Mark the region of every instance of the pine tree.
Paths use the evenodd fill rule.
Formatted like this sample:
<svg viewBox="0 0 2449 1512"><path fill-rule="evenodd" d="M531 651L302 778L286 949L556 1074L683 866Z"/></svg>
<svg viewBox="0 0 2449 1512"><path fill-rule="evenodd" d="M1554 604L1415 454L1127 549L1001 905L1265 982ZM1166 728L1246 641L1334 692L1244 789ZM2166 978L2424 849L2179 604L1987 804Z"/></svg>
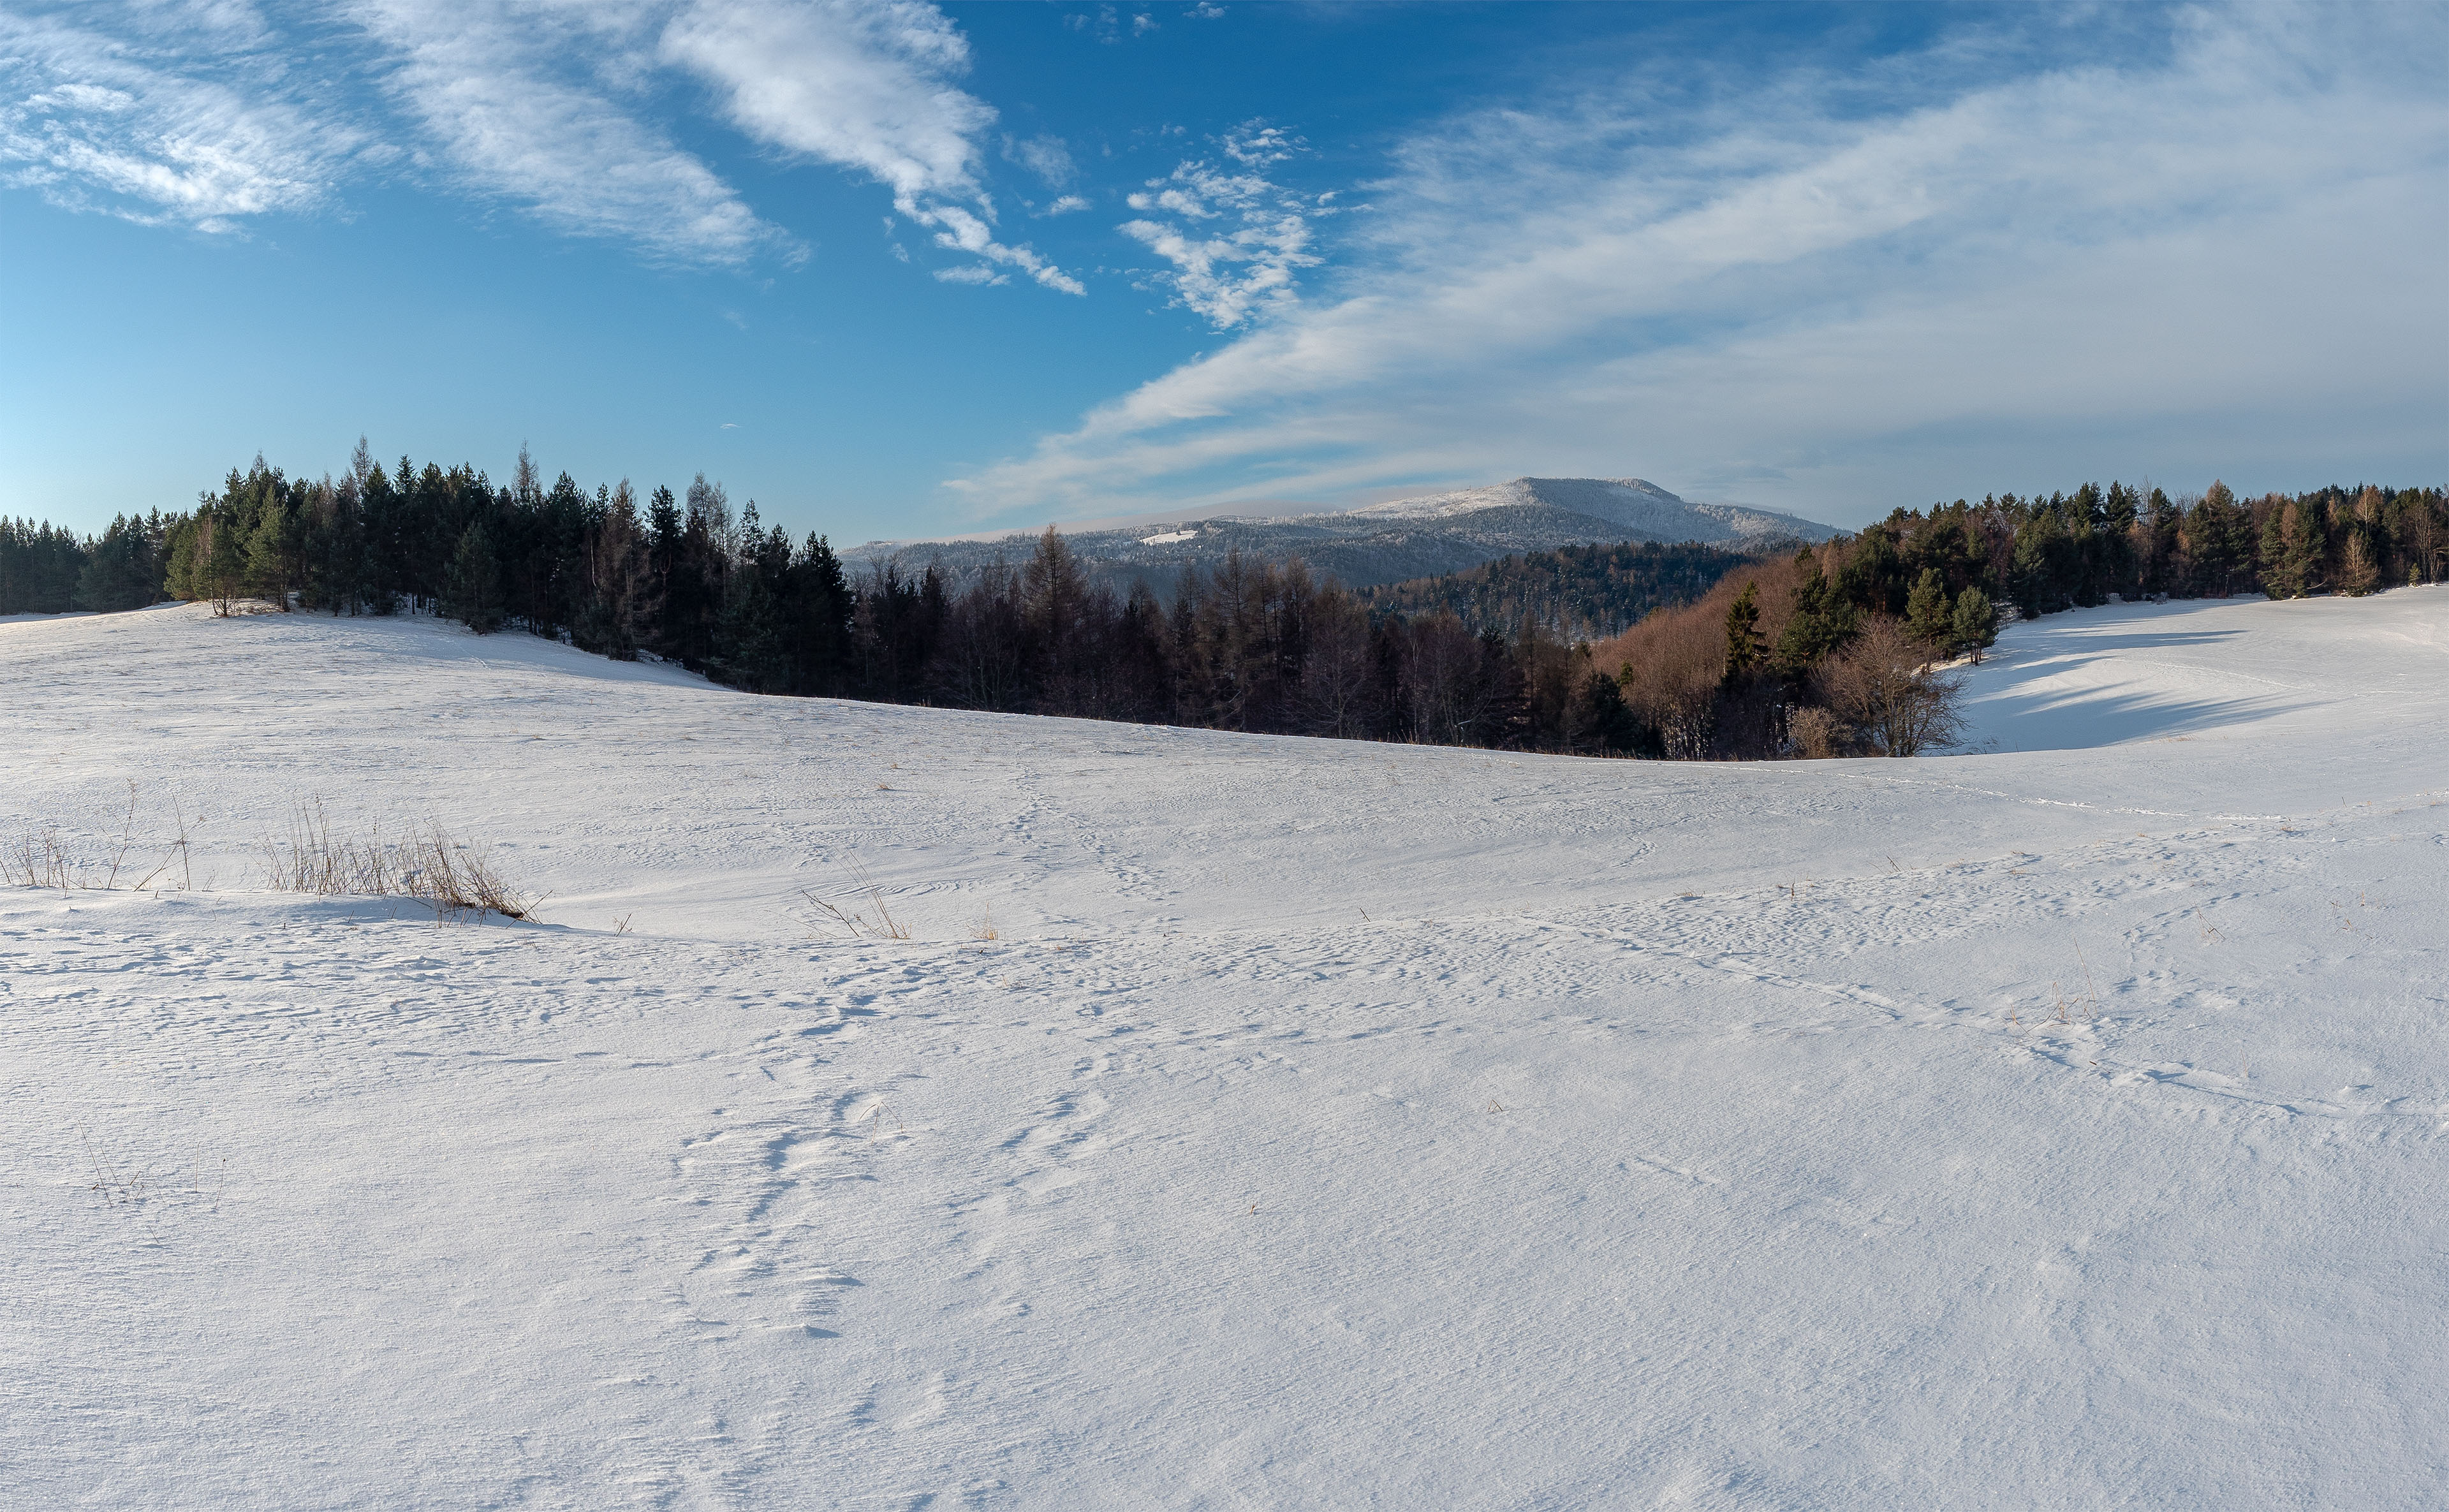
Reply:
<svg viewBox="0 0 2449 1512"><path fill-rule="evenodd" d="M2099 544L2102 579L2108 589L2123 596L2137 596L2143 591L2141 580L2145 553L2138 548L2142 534L2140 526L2142 500L2139 490L2113 481L2108 491L2104 507L2105 525L2101 527Z"/></svg>
<svg viewBox="0 0 2449 1512"><path fill-rule="evenodd" d="M572 624L572 642L618 660L635 660L641 642L652 632L650 542L640 520L630 482L624 478L616 489L601 490L580 546L581 603Z"/></svg>
<svg viewBox="0 0 2449 1512"><path fill-rule="evenodd" d="M277 493L268 491L262 495L255 526L247 533L245 576L248 592L276 603L284 612L288 611L294 528L292 519Z"/></svg>
<svg viewBox="0 0 2449 1512"><path fill-rule="evenodd" d="M1987 596L1977 587L1969 587L1957 598L1950 623L1950 640L1958 651L1971 657L1977 666L1982 660L1982 652L1996 642L1997 631L1996 611Z"/></svg>
<svg viewBox="0 0 2449 1512"><path fill-rule="evenodd" d="M441 607L447 617L460 621L478 634L489 634L499 628L503 616L503 595L492 538L481 519L468 526L460 536L451 559Z"/></svg>
<svg viewBox="0 0 2449 1512"><path fill-rule="evenodd" d="M2311 510L2289 499L2268 512L2262 533L2260 558L2263 590L2272 599L2303 598L2317 585L2318 552L2313 544Z"/></svg>
<svg viewBox="0 0 2449 1512"><path fill-rule="evenodd" d="M163 594L174 602L192 603L202 598L198 546L199 514L189 513L179 517L164 537Z"/></svg>
<svg viewBox="0 0 2449 1512"><path fill-rule="evenodd" d="M1935 568L1925 568L1907 599L1907 622L1912 634L1919 640L1935 646L1943 645L1948 640L1951 625L1949 603L1942 575Z"/></svg>
<svg viewBox="0 0 2449 1512"><path fill-rule="evenodd" d="M724 680L754 693L782 692L788 680L788 665L780 607L766 583L767 573L752 564L736 574L713 632L712 663Z"/></svg>
<svg viewBox="0 0 2449 1512"><path fill-rule="evenodd" d="M1838 597L1833 582L1823 573L1818 555L1806 548L1794 559L1803 574L1797 587L1793 608L1777 641L1775 666L1789 677L1801 678L1856 633L1859 619L1854 607Z"/></svg>
<svg viewBox="0 0 2449 1512"><path fill-rule="evenodd" d="M2163 489L2152 488L2142 522L2137 528L2142 546L2138 554L2142 560L2140 587L2146 595L2183 589L2180 527L2183 516Z"/></svg>
<svg viewBox="0 0 2449 1512"><path fill-rule="evenodd" d="M2224 482L2216 481L2187 514L2185 524L2186 548L2198 591L2207 596L2227 597L2241 585L2238 581L2251 547L2249 521Z"/></svg>
<svg viewBox="0 0 2449 1512"><path fill-rule="evenodd" d="M2067 565L2071 545L2057 508L2038 505L2019 525L2013 540L2010 589L2015 602L2028 618L2064 608L2073 601L2073 589Z"/></svg>
<svg viewBox="0 0 2449 1512"><path fill-rule="evenodd" d="M1638 720L1625 701L1617 679L1592 668L1585 647L1575 664L1579 671L1564 716L1563 743L1568 751L1596 753L1630 752L1641 744L1643 733Z"/></svg>
<svg viewBox="0 0 2449 1512"><path fill-rule="evenodd" d="M361 487L354 471L334 484L328 478L314 489L306 518L305 556L309 565L301 603L337 614L358 612L370 597L362 526Z"/></svg>
<svg viewBox="0 0 2449 1512"><path fill-rule="evenodd" d="M2291 562L2302 582L2302 592L2308 594L2324 590L2328 583L2325 565L2329 552L2324 509L2318 502L2308 500L2287 504L2281 511L2287 536L2287 545Z"/></svg>
<svg viewBox="0 0 2449 1512"><path fill-rule="evenodd" d="M225 618L234 614L236 602L243 590L246 568L246 557L235 510L217 508L207 511L200 524L198 551L201 562L200 587L213 604L216 616Z"/></svg>

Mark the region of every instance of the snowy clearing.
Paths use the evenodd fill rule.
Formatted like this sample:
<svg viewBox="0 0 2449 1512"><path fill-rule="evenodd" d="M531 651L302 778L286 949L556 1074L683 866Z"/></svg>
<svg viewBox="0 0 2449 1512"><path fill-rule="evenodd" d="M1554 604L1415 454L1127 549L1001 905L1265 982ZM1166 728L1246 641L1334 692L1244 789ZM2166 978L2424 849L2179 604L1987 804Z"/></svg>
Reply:
<svg viewBox="0 0 2449 1512"><path fill-rule="evenodd" d="M192 835L192 891L0 890L0 1184L9 1280L0 1330L0 1504L194 1507L2419 1507L2449 1483L2449 590L2366 599L2124 605L2015 625L1973 680L1979 756L1751 765L1581 761L753 697L512 634L482 639L434 622L210 616L196 607L0 624L0 841L52 821L88 854L108 849L136 785L135 855L163 855L175 796ZM311 798L354 830L437 822L547 899L537 925L439 923L412 904L263 891L251 850ZM816 900L908 926L908 941L829 934Z"/></svg>

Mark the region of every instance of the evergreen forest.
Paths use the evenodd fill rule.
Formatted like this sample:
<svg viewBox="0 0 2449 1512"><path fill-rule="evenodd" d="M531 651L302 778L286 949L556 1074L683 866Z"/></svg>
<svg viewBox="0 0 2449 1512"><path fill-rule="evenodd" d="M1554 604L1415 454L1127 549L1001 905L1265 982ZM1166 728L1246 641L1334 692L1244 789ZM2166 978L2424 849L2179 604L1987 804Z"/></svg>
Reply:
<svg viewBox="0 0 2449 1512"><path fill-rule="evenodd" d="M682 493L543 480L524 451L507 487L470 467L379 465L361 443L345 476L294 479L259 459L183 512L115 519L99 537L0 518L0 614L124 610L169 600L292 612L439 615L479 632L544 635L613 659L667 659L742 690L1244 730L1560 752L1700 758L1936 750L1950 733L1938 664L1989 646L2002 619L2147 596L2361 594L2449 575L2449 511L2440 489L2362 487L2243 499L2217 482L2198 498L2112 485L1914 509L1791 556L1744 557L1695 545L1575 547L1357 594L1313 576L1302 563L1229 559L1161 601L1144 584L1123 594L1095 582L1051 526L1022 561L995 565L956 586L940 570L849 572L820 534L795 541L701 475Z"/></svg>

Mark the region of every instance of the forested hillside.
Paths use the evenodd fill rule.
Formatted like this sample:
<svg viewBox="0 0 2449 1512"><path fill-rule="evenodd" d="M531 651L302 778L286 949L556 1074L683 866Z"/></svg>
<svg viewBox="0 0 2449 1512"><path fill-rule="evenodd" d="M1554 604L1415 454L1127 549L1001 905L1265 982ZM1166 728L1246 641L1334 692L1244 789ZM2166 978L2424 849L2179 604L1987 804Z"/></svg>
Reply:
<svg viewBox="0 0 2449 1512"><path fill-rule="evenodd" d="M1688 603L1704 595L1730 571L1758 559L1744 551L1695 544L1626 543L1611 545L1572 545L1550 551L1515 554L1474 568L1360 590L1361 602L1373 612L1411 615L1450 611L1475 628L1495 628L1511 634L1529 622L1568 642L1591 641L1619 634L1657 608Z"/></svg>
<svg viewBox="0 0 2449 1512"><path fill-rule="evenodd" d="M469 467L379 466L362 449L341 479L291 478L259 460L185 513L120 519L92 540L21 520L0 527L0 612L133 608L164 598L346 614L438 613L486 634L514 628L617 658L664 657L742 689L1246 730L1585 753L1703 757L1911 752L1944 747L1950 732L1938 663L1993 641L2001 605L2028 615L2139 595L2364 593L2449 572L2449 517L2439 489L2359 488L2239 500L2223 484L2184 501L2114 484L2041 497L1998 496L1910 512L1784 559L1747 559L1701 545L1579 547L1357 595L1291 562L1229 555L1212 571L1186 571L1170 602L1097 584L1051 528L1018 564L993 564L957 587L942 571L884 565L854 578L820 534L795 542L701 476L683 494L544 481L524 453L508 488Z"/></svg>

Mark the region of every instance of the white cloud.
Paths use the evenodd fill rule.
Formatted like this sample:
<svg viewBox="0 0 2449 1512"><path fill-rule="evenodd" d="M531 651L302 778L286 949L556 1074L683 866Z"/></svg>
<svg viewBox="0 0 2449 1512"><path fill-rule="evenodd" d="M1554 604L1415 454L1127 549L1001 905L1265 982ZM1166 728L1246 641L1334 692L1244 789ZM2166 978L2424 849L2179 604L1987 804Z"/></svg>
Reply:
<svg viewBox="0 0 2449 1512"><path fill-rule="evenodd" d="M1252 169L1263 169L1277 163L1288 161L1304 149L1304 144L1279 128L1255 120L1227 134L1220 142L1221 150L1227 156Z"/></svg>
<svg viewBox="0 0 2449 1512"><path fill-rule="evenodd" d="M367 145L363 133L284 86L278 70L244 51L260 31L250 7L81 7L79 19L109 28L107 32L0 10L0 182L35 190L69 208L98 210L143 223L179 223L209 231L231 231L241 218L312 207L329 199L350 157Z"/></svg>
<svg viewBox="0 0 2449 1512"><path fill-rule="evenodd" d="M1114 4L1108 3L1097 6L1094 15L1079 12L1067 13L1063 22L1068 29L1092 34L1100 44L1110 46L1118 45L1127 30L1131 37L1144 37L1161 29L1151 14L1144 12L1132 13L1126 28L1123 14Z"/></svg>
<svg viewBox="0 0 2449 1512"><path fill-rule="evenodd" d="M988 221L961 205L919 203L904 208L913 219L936 229L934 240L941 248L981 257L1023 270L1041 284L1076 296L1086 294L1083 285L1039 257L1027 245L1012 246L994 241Z"/></svg>
<svg viewBox="0 0 2449 1512"><path fill-rule="evenodd" d="M1077 170L1066 143L1059 137L1042 135L1028 139L1016 139L1007 133L1002 140L1002 153L1006 160L1018 163L1036 175L1051 187L1061 188L1075 179Z"/></svg>
<svg viewBox="0 0 2449 1512"><path fill-rule="evenodd" d="M350 173L386 165L434 185L516 204L562 232L628 240L661 261L735 265L762 253L805 255L665 125L674 68L714 87L723 114L755 142L791 156L852 168L889 188L897 213L927 227L939 246L1025 272L1041 285L1079 295L1083 285L1032 249L996 240L994 208L981 182L981 144L996 113L954 82L970 65L967 40L941 12L922 0L301 0L277 12L291 37L245 0L121 0L73 8L78 26L0 11L0 179L67 204L222 230L244 217L319 205ZM1007 144L1011 156L1058 188L1074 172L1063 142L1045 136Z"/></svg>
<svg viewBox="0 0 2449 1512"><path fill-rule="evenodd" d="M1589 94L1546 110L1475 113L1409 144L1351 239L1354 262L1326 299L1273 305L1271 318L1227 345L1103 406L1032 452L951 485L979 513L1049 506L1095 514L1158 499L1198 507L1253 495L1326 498L1371 486L1543 471L1636 472L1707 495L1739 494L1842 522L1943 492L2261 457L2297 469L2439 457L2449 283L2436 258L2449 225L2449 116L2415 61L2441 53L2440 11L2282 11L2180 13L2156 67L2073 66L1961 87L1868 120L1827 81L1785 77L1733 95L1670 135L1649 98ZM1200 170L1148 187L1168 237L1186 304L1235 264L1196 245L1236 220Z"/></svg>
<svg viewBox="0 0 2449 1512"><path fill-rule="evenodd" d="M998 274L989 267L972 264L941 269L932 275L939 281L975 286L982 285L1003 285L1009 282L1008 276Z"/></svg>
<svg viewBox="0 0 2449 1512"><path fill-rule="evenodd" d="M1205 160L1185 161L1167 179L1147 181L1144 190L1128 196L1129 207L1148 214L1118 228L1166 259L1172 270L1155 276L1179 303L1205 317L1219 331L1245 323L1264 313L1281 313L1296 303L1296 271L1321 261L1311 250L1311 218L1328 212L1325 196L1309 200L1285 190L1256 171L1290 158L1301 145L1279 129L1255 123L1223 139L1222 152L1249 171L1221 170Z"/></svg>
<svg viewBox="0 0 2449 1512"><path fill-rule="evenodd" d="M747 0L699 0L682 10L663 31L663 53L722 90L727 114L746 134L789 152L862 170L902 199L974 193L978 137L994 121L994 110L949 83L970 66L966 39L935 7L903 0L841 0L794 5Z"/></svg>
<svg viewBox="0 0 2449 1512"><path fill-rule="evenodd" d="M834 0L785 6L752 0L696 0L665 29L662 50L721 91L728 117L750 137L793 154L859 169L892 189L898 213L935 231L937 244L1021 269L1043 285L1074 294L1086 293L1079 283L1028 247L997 243L991 231L993 209L978 184L979 138L995 119L994 111L950 82L969 67L967 41L937 10L912 0Z"/></svg>
<svg viewBox="0 0 2449 1512"><path fill-rule="evenodd" d="M1051 217L1072 213L1091 208L1091 202L1084 197L1067 194L1051 202L1039 213L1043 217Z"/></svg>
<svg viewBox="0 0 2449 1512"><path fill-rule="evenodd" d="M642 4L565 4L548 0L359 0L352 13L393 55L387 85L437 143L443 173L463 188L521 202L544 220L569 232L630 240L656 256L681 261L735 262L786 239L760 219L726 182L622 98L621 86L641 71L647 25L659 8ZM571 58L597 59L594 73L568 67Z"/></svg>

